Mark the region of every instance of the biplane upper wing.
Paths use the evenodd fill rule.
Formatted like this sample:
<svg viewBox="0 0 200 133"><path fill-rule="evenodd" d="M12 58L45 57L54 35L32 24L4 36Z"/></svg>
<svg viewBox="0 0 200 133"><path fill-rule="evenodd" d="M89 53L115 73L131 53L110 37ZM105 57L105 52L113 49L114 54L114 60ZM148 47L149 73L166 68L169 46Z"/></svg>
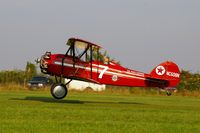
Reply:
<svg viewBox="0 0 200 133"><path fill-rule="evenodd" d="M82 39L76 38L72 38L68 39L68 40L66 44L70 46L73 44L79 44L79 45L81 49L81 46L85 45L83 44L87 45L92 46L98 49L99 49L102 47L98 45L88 41Z"/></svg>

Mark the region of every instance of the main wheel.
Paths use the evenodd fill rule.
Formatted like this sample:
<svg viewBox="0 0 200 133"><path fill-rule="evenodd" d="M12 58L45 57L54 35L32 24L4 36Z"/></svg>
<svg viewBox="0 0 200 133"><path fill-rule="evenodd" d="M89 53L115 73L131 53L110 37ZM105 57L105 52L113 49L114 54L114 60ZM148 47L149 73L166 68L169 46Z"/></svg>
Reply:
<svg viewBox="0 0 200 133"><path fill-rule="evenodd" d="M67 87L63 84L59 83L55 83L57 84L53 84L51 87L51 95L56 99L62 99L67 95L68 91Z"/></svg>

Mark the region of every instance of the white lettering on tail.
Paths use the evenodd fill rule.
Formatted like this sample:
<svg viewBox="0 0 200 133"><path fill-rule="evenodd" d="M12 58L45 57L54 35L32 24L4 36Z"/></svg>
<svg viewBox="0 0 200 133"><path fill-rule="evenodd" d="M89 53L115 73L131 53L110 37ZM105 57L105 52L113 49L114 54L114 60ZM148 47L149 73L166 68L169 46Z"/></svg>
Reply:
<svg viewBox="0 0 200 133"><path fill-rule="evenodd" d="M180 76L180 74L179 73L171 72L167 72L166 75L173 77L179 78Z"/></svg>

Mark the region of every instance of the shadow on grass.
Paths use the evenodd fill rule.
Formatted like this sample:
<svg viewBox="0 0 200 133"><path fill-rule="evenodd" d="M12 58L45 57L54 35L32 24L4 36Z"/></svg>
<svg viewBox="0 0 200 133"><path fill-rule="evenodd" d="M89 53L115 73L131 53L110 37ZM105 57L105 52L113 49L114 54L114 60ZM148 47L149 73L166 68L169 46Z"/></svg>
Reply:
<svg viewBox="0 0 200 133"><path fill-rule="evenodd" d="M61 103L76 104L89 104L87 103L92 104L126 104L141 105L146 105L148 104L133 102L122 102L112 101L114 102L110 101L92 101L94 100L89 101L73 100L64 100L66 99L62 100L58 100L53 98L45 97L27 97L23 98L12 98L8 100L19 100L36 101L50 103Z"/></svg>
<svg viewBox="0 0 200 133"><path fill-rule="evenodd" d="M53 98L43 97L26 97L24 98L12 98L8 100L21 100L25 101L23 100L32 101L36 101L50 103L64 103L77 104L81 104L85 103L79 100L57 100Z"/></svg>

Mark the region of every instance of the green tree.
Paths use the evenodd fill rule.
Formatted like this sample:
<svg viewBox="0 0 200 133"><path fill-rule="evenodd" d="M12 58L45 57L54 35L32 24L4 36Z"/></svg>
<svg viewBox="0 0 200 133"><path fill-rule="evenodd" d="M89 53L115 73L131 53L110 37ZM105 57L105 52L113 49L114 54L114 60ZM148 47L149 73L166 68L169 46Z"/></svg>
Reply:
<svg viewBox="0 0 200 133"><path fill-rule="evenodd" d="M184 89L192 91L195 90L200 90L200 74L198 73L196 73L194 74L188 71L182 70L181 73L181 79L179 84L178 87L179 90L184 90Z"/></svg>
<svg viewBox="0 0 200 133"><path fill-rule="evenodd" d="M25 78L26 80L30 80L33 76L37 75L36 65L32 63L28 62L27 63L25 73Z"/></svg>

